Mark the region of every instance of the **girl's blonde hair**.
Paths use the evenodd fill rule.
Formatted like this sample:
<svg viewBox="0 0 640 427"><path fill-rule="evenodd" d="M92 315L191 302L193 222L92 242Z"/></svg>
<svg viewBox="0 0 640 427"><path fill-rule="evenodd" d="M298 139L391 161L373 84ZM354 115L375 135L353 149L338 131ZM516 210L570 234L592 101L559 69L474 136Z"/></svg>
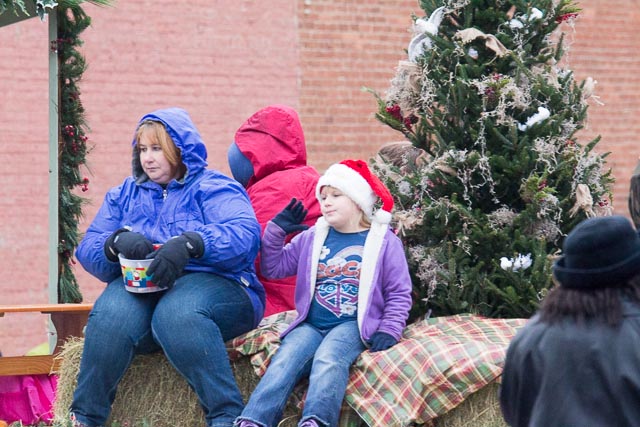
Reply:
<svg viewBox="0 0 640 427"><path fill-rule="evenodd" d="M167 160L172 166L180 169L182 175L184 172L185 167L182 161L180 149L177 147L161 122L146 120L140 124L135 135L136 147L139 151L138 144L143 133L148 135L150 139L160 145L164 155Z"/></svg>
<svg viewBox="0 0 640 427"><path fill-rule="evenodd" d="M366 216L362 210L361 211L362 213L359 225L366 228L371 228L372 223L368 216L367 215Z"/></svg>

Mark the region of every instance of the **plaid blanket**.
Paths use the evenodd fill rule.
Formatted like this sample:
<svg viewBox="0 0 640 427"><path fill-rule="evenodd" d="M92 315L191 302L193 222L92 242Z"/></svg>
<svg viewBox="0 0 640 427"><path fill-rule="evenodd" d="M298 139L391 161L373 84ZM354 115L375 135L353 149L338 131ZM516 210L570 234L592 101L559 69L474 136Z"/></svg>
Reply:
<svg viewBox="0 0 640 427"><path fill-rule="evenodd" d="M491 319L473 315L458 315L428 319L411 324L405 329L402 340L388 351L373 353L365 351L354 363L346 392L345 401L369 427L400 427L426 423L458 406L466 397L496 379L501 373L508 344L519 328L526 324L526 319ZM262 376L279 344L279 335L295 317L295 311L276 314L264 319L258 328L231 341L228 349L231 359L248 355L257 375Z"/></svg>

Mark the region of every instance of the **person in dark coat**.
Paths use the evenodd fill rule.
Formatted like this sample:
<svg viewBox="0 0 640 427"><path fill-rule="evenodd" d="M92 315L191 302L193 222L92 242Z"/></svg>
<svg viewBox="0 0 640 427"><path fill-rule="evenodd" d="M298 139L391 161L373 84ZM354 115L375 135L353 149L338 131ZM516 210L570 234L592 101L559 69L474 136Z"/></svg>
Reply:
<svg viewBox="0 0 640 427"><path fill-rule="evenodd" d="M620 216L590 218L580 223L569 233L563 245L563 254L555 263L553 269L554 279L559 285L551 290L542 303L539 311L514 338L508 347L500 394L500 404L505 421L512 427L561 426L619 427L640 425L640 238L628 219Z"/></svg>
<svg viewBox="0 0 640 427"><path fill-rule="evenodd" d="M274 104L258 110L240 126L228 151L228 162L233 177L245 187L263 233L268 221L286 207L292 198L300 200L308 211L303 223L311 227L321 215L320 207L315 194L316 185L320 176L316 169L307 164L307 154L304 134L298 115L294 109L286 105ZM265 278L257 268L259 279L266 291L265 317L275 313L294 309L295 276L276 279ZM295 233L288 237L287 241L292 239ZM256 266L260 262L258 255Z"/></svg>

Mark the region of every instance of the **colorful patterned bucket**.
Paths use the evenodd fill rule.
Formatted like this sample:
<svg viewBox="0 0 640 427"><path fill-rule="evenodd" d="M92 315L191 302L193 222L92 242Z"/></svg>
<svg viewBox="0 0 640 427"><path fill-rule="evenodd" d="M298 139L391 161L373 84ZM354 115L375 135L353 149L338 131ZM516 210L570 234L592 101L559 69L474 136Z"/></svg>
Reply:
<svg viewBox="0 0 640 427"><path fill-rule="evenodd" d="M120 253L119 257L124 284L127 291L134 293L150 293L165 290L160 288L156 285L147 277L146 272L153 259L133 260L126 259Z"/></svg>

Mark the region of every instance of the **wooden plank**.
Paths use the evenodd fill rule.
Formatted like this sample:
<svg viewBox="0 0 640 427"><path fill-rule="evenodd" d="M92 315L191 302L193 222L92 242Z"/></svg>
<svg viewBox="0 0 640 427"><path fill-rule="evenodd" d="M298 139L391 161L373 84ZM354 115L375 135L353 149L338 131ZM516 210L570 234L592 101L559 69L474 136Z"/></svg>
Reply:
<svg viewBox="0 0 640 427"><path fill-rule="evenodd" d="M0 305L0 318L6 313L23 313L32 312L50 315L57 335L57 339L52 355L24 356L0 357L0 376L13 375L48 374L58 368L58 361L54 358L59 352L65 341L70 337L80 337L83 333L83 329L87 322L88 316L94 304L88 303L81 303L77 304L38 304L16 305Z"/></svg>
<svg viewBox="0 0 640 427"><path fill-rule="evenodd" d="M56 359L51 355L41 355L37 356L18 356L0 357L0 376L13 375L24 375L45 374L49 374L59 369L60 361Z"/></svg>
<svg viewBox="0 0 640 427"><path fill-rule="evenodd" d="M92 303L80 303L74 304L71 303L67 304L37 304L15 305L0 305L0 317L5 313L24 312L38 312L42 313L67 312L88 312L92 309L93 305Z"/></svg>

